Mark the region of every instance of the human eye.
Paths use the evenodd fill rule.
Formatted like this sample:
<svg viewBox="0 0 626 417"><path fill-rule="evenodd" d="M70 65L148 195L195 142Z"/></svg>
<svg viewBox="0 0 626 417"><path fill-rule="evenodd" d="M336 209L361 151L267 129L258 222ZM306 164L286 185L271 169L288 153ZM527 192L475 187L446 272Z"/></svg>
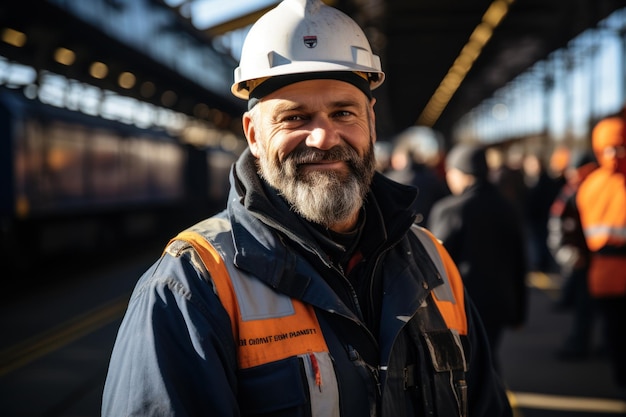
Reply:
<svg viewBox="0 0 626 417"><path fill-rule="evenodd" d="M286 129L294 129L299 127L306 123L309 118L305 115L301 113L297 112L289 112L281 115L277 120L277 124Z"/></svg>
<svg viewBox="0 0 626 417"><path fill-rule="evenodd" d="M332 116L336 118L343 119L347 119L359 116L362 112L362 110L358 103L351 100L337 101L332 112Z"/></svg>
<svg viewBox="0 0 626 417"><path fill-rule="evenodd" d="M357 117L357 113L350 109L341 109L334 112L333 111L332 117L337 120L342 121L348 121L353 119Z"/></svg>
<svg viewBox="0 0 626 417"><path fill-rule="evenodd" d="M283 122L298 121L304 120L304 118L302 115L298 114L291 114L289 115L285 115L282 119Z"/></svg>

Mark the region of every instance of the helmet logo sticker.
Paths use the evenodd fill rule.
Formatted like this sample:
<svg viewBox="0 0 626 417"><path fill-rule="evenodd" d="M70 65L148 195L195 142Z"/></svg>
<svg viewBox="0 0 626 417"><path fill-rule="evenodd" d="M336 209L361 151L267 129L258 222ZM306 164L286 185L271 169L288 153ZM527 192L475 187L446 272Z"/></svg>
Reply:
<svg viewBox="0 0 626 417"><path fill-rule="evenodd" d="M311 48L315 48L317 45L317 36L304 36L303 39L303 41L306 47Z"/></svg>

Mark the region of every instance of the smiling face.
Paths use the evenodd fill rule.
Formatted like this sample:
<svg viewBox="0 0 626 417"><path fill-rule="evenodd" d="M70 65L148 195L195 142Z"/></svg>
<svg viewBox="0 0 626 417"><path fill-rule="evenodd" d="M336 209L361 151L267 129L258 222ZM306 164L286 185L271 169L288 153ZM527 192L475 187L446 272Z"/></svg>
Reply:
<svg viewBox="0 0 626 417"><path fill-rule="evenodd" d="M258 160L260 175L281 194L302 217L336 231L349 231L356 223L359 212L375 171L374 143L375 139L374 99L370 100L357 88L346 82L335 80L309 80L288 85L264 97L243 119L244 130L252 153Z"/></svg>

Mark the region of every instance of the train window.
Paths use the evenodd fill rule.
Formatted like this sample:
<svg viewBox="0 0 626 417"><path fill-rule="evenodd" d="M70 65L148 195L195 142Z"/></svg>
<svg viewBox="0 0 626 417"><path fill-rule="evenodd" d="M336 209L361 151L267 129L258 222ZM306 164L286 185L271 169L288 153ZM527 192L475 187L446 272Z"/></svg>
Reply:
<svg viewBox="0 0 626 417"><path fill-rule="evenodd" d="M37 123L30 120L22 124L16 123L14 146L15 151L15 165L14 172L15 176L14 183L16 195L16 212L19 217L25 217L29 215L39 199L40 191L40 185L38 179L41 178L41 173L43 169L43 139L40 127Z"/></svg>
<svg viewBox="0 0 626 417"><path fill-rule="evenodd" d="M85 164L84 156L85 152L85 134L84 129L61 123L52 123L45 138L46 158L46 169L44 173L45 185L45 192L48 202L53 205L64 205L68 203L77 201L83 198L85 186L84 182Z"/></svg>
<svg viewBox="0 0 626 417"><path fill-rule="evenodd" d="M16 187L23 199L28 202L30 213L37 213L60 207L70 206L83 197L84 191L84 155L85 151L84 134L80 129L72 128L62 122L55 122L47 125L40 123L35 119L28 119L25 125L24 135L19 137L16 149Z"/></svg>
<svg viewBox="0 0 626 417"><path fill-rule="evenodd" d="M126 172L126 191L137 200L145 200L149 194L146 190L149 183L150 169L149 158L151 146L149 138L132 137L124 141L124 145L122 153L123 162Z"/></svg>
<svg viewBox="0 0 626 417"><path fill-rule="evenodd" d="M218 150L213 150L208 152L207 153L207 157L210 177L208 182L209 186L209 194L212 199L216 201L226 202L229 186L229 176L231 165L236 161L237 155L231 153Z"/></svg>
<svg viewBox="0 0 626 417"><path fill-rule="evenodd" d="M90 151L88 156L89 160L90 176L90 193L93 200L99 202L112 201L118 198L122 192L122 185L125 180L125 174L120 164L120 139L112 133L108 131L98 129L93 131L89 139L89 147Z"/></svg>
<svg viewBox="0 0 626 417"><path fill-rule="evenodd" d="M155 142L155 148L153 153L151 154L154 158L151 164L151 178L156 186L160 197L169 198L182 197L184 193L184 181L183 172L184 156L181 147L176 144L168 142Z"/></svg>
<svg viewBox="0 0 626 417"><path fill-rule="evenodd" d="M127 192L136 199L153 200L176 199L184 195L184 184L183 171L184 157L182 149L177 143L164 141L166 139L146 137L133 137L127 139L124 154L124 164L127 175Z"/></svg>

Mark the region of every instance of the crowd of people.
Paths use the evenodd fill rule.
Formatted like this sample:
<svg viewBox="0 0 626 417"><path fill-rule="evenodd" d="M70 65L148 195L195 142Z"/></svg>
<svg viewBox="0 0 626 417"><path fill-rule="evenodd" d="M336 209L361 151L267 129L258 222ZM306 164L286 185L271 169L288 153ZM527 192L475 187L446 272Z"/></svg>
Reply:
<svg viewBox="0 0 626 417"><path fill-rule="evenodd" d="M497 355L500 335L505 328L518 328L524 323L527 308L525 278L529 272L557 274L563 283L555 309L572 313L572 323L568 335L555 353L560 360L586 360L594 353L594 329L599 326L602 341L595 351L610 358L616 384L626 388L626 366L622 352L626 352L626 213L626 115L620 114L599 121L592 132L589 148L571 149L564 145L556 146L548 156L511 146L508 153L494 146L459 144L452 148L443 162L443 171L438 168L438 158L430 159L430 164L422 163L416 174L426 178L423 172L429 170L429 176L445 180L449 195L429 199L424 224L443 243L458 267L468 291L479 311L493 351ZM411 176L394 172L392 163L387 175L400 181ZM430 196L431 187L423 190Z"/></svg>
<svg viewBox="0 0 626 417"><path fill-rule="evenodd" d="M249 103L241 122L248 146L231 169L229 202L223 211L183 231L166 244L162 255L137 282L113 348L103 394L102 416L142 415L369 416L448 416L505 417L513 415L496 358L503 328L523 326L527 309L525 274L532 270L552 271L562 244L550 246L547 226L550 215L561 216L561 228L569 224L562 210L550 209L562 187L576 187L575 194L561 197L577 209L587 252L579 254L591 295L603 313L617 382L625 386L624 367L626 304L626 156L623 118L612 118L600 123L593 133L593 149L599 165L581 181L549 174L538 154L527 154L518 166L490 167L487 149L477 145L458 144L443 158L440 140L421 129L418 149L403 142L386 169L376 159L375 98L372 93L386 77L361 28L351 18L320 0L284 0L252 25L244 43L231 93Z"/></svg>

